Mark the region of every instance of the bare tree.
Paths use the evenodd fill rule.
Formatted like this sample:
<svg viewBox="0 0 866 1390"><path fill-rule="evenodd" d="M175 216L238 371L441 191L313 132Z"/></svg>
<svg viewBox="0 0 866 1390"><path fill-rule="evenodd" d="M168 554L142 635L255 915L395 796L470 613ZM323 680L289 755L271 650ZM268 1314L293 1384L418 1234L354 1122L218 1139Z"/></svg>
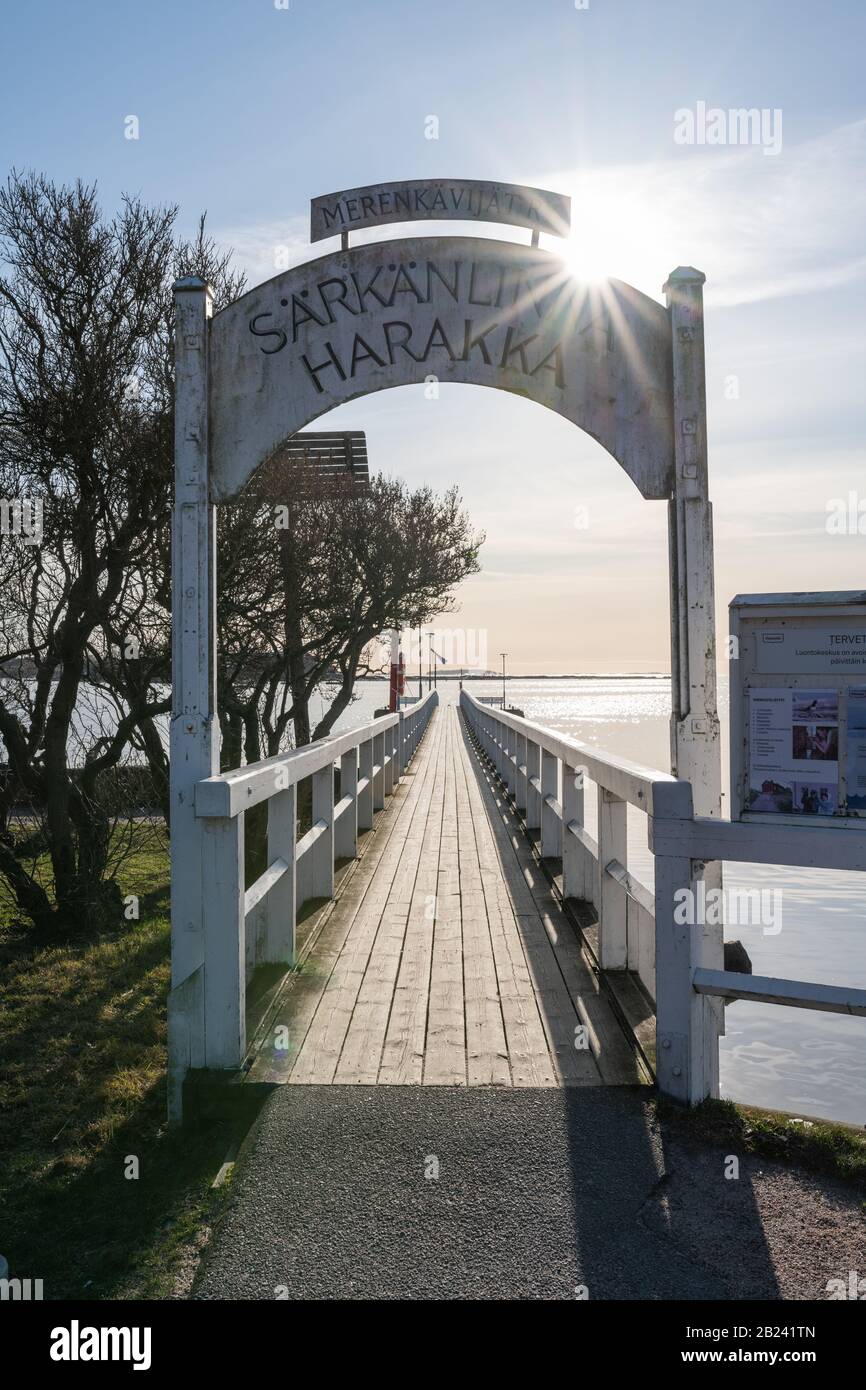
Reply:
<svg viewBox="0 0 866 1390"><path fill-rule="evenodd" d="M474 531L455 487L438 496L429 486L413 490L400 480L374 474L367 490L315 473L302 464L289 465L277 455L251 482L244 497L228 511L221 527L217 557L230 577L220 593L221 702L230 719L232 702L247 728L255 710L261 720L267 753L279 751L290 725L296 747L327 735L350 703L357 678L382 670L374 644L387 628L424 622L453 609L455 586L479 569L478 554L484 536ZM260 658L255 667L255 679L237 679L252 651L250 622L258 635ZM325 710L314 725L310 716L311 698L316 691L324 696ZM259 745L249 736L246 750Z"/></svg>
<svg viewBox="0 0 866 1390"><path fill-rule="evenodd" d="M169 710L165 597L153 589L154 554L169 525L171 465L171 283L176 271L194 268L220 280L227 295L238 287L200 228L195 242L177 247L174 234L176 208L149 208L137 199L125 199L117 217L103 219L93 186L57 187L42 176L12 174L0 193L0 400L0 497L41 514L38 540L9 525L0 545L2 592L0 731L8 762L0 792L0 872L22 911L42 928L99 923L121 917L121 893L110 870L116 807L109 774L137 752L155 767L166 766L156 721ZM47 852L51 868L50 889L35 869L37 852ZM100 690L110 693L110 703L93 699ZM13 814L22 805L28 813L23 823Z"/></svg>

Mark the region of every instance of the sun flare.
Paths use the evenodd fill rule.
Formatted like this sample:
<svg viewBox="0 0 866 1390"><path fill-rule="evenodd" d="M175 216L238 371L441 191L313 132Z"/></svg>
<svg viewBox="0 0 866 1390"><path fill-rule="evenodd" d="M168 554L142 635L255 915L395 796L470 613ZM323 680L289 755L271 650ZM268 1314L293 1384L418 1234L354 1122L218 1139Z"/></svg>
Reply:
<svg viewBox="0 0 866 1390"><path fill-rule="evenodd" d="M563 258L574 277L589 284L609 278L623 279L655 298L659 298L663 282L677 259L676 245L655 200L651 199L646 189L624 191L602 186L575 189L572 195L572 233L559 245Z"/></svg>

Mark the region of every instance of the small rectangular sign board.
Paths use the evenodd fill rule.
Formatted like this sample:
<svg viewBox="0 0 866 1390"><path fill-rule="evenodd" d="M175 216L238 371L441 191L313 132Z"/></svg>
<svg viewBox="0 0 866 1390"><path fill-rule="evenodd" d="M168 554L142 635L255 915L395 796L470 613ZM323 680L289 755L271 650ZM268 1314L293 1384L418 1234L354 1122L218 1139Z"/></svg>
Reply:
<svg viewBox="0 0 866 1390"><path fill-rule="evenodd" d="M570 230L571 200L567 195L525 186L463 179L433 179L393 182L350 189L315 198L311 202L311 242L361 228L401 222L439 220L479 221L504 223L564 237Z"/></svg>
<svg viewBox="0 0 866 1390"><path fill-rule="evenodd" d="M731 820L851 826L866 821L866 591L740 595L731 601L729 651L730 699Z"/></svg>

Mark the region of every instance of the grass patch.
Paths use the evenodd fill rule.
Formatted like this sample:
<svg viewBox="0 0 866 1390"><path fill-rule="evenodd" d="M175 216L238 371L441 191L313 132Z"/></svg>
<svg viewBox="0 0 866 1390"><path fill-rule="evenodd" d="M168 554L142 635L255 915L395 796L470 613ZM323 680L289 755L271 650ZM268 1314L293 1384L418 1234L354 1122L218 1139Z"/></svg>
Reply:
<svg viewBox="0 0 866 1390"><path fill-rule="evenodd" d="M658 1120L679 1140L697 1145L711 1145L754 1154L807 1171L840 1179L866 1195L866 1136L849 1126L816 1120L799 1119L787 1114L738 1105L730 1101L708 1100L692 1109L686 1109L662 1097L657 1097L655 1103Z"/></svg>
<svg viewBox="0 0 866 1390"><path fill-rule="evenodd" d="M167 845L150 843L124 865L124 892L140 896L140 920L119 922L116 930L65 944L40 945L8 914L0 918L0 1052L5 1060L0 1085L0 1248L14 1276L43 1279L45 1298L168 1298L187 1282L202 1232L218 1215L227 1189L211 1190L211 1183L235 1135L227 1124L193 1132L169 1132L165 1124L166 1002L171 972Z"/></svg>

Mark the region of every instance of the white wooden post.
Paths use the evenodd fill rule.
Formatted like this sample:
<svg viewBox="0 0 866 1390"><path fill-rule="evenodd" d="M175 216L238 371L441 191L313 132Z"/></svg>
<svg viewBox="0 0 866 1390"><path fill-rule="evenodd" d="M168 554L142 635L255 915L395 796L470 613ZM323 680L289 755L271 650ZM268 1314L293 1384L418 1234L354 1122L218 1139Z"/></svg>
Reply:
<svg viewBox="0 0 866 1390"><path fill-rule="evenodd" d="M205 933L204 983L205 1033L205 1066L217 1069L239 1069L246 1049L245 994L246 990L244 887L244 819L242 814L234 817L202 819L202 896Z"/></svg>
<svg viewBox="0 0 866 1390"><path fill-rule="evenodd" d="M584 790L582 770L563 763L562 774L562 856L563 898L587 899L585 876L585 853L583 847L568 828L570 823L574 823L582 829L584 825Z"/></svg>
<svg viewBox="0 0 866 1390"><path fill-rule="evenodd" d="M600 966L607 970L622 970L627 968L627 897L624 887L604 871L606 866L614 859L627 868L627 803L599 785L598 790L598 880L596 901L599 925L598 934Z"/></svg>
<svg viewBox="0 0 866 1390"><path fill-rule="evenodd" d="M709 502L703 316L703 273L690 267L681 267L673 271L664 287L671 321L673 361L673 390L675 489L669 508L669 536L671 591L672 704L671 742L672 770L677 777L692 783L696 815L719 816L721 812L720 726L717 712L712 510Z"/></svg>
<svg viewBox="0 0 866 1390"><path fill-rule="evenodd" d="M374 770L373 783L373 811L381 811L384 807L384 770L383 766L385 753L385 741L383 732L373 737Z"/></svg>
<svg viewBox="0 0 866 1390"><path fill-rule="evenodd" d="M340 797L341 801L346 797L351 798L351 806L344 808L340 817L335 823L335 837L334 854L336 860L355 859L357 852L358 809L357 785L358 781L358 762L357 749L351 749L341 757Z"/></svg>
<svg viewBox="0 0 866 1390"><path fill-rule="evenodd" d="M669 509L672 657L672 772L692 785L695 815L711 817L721 816L720 730L717 707L712 505L709 499L703 301L704 273L689 266L673 271L665 287L672 332L675 487ZM724 928L721 923L705 932L701 952L709 969L724 969ZM708 889L722 888L722 865L716 861L704 869ZM725 1027L723 1001L710 1000L718 1039Z"/></svg>
<svg viewBox="0 0 866 1390"><path fill-rule="evenodd" d="M556 808L547 803L549 796L559 802L559 758L546 750L542 750L541 767L542 800L541 815L541 858L559 858L562 853L562 823Z"/></svg>
<svg viewBox="0 0 866 1390"><path fill-rule="evenodd" d="M188 1069L205 1066L205 934L217 928L205 917L202 886L205 880L205 826L195 818L194 791L197 782L218 772L219 734L215 695L215 513L208 490L208 337L213 298L207 284L192 277L175 284L175 484L172 526L172 713L170 739L171 856L171 987L168 1010L169 1119L174 1125L182 1120L182 1085Z"/></svg>
<svg viewBox="0 0 866 1390"><path fill-rule="evenodd" d="M690 889L690 861L688 856L657 855L655 859L656 1004L657 1033L656 1072L660 1091L688 1104L691 1091L691 1008L692 982L691 928L687 925L677 925L674 920L676 890Z"/></svg>
<svg viewBox="0 0 866 1390"><path fill-rule="evenodd" d="M358 830L371 830L374 822L374 809L373 768L374 756L373 739L367 739L359 745L359 781L365 783L358 792Z"/></svg>
<svg viewBox="0 0 866 1390"><path fill-rule="evenodd" d="M685 855L655 853L655 914L657 1050L656 1067L659 1088L665 1093L690 1105L718 1094L718 1030L713 998L698 994L693 987L694 970L704 962L707 934L697 921L701 901L696 888L704 866ZM692 810L691 789L682 783L653 786L653 818L665 821L690 820Z"/></svg>
<svg viewBox="0 0 866 1390"><path fill-rule="evenodd" d="M694 991L694 972L708 960L708 947L714 949L714 932L698 922L702 898L697 889L703 873L703 865L682 855L656 855L655 913L656 917L656 1070L660 1090L690 1105L719 1094L719 1031L714 998ZM653 786L653 815L665 820L684 819L688 814L688 788Z"/></svg>
<svg viewBox="0 0 866 1390"><path fill-rule="evenodd" d="M706 1097L719 1097L719 1038L724 1032L724 999L708 995L697 995L692 986L694 969L724 970L723 926L707 925L705 910L704 919L691 927L690 951L692 964L689 997L691 1055L689 1103L697 1103ZM716 860L712 864L691 860L689 872L689 885L697 903L707 903L706 892L718 885L720 865ZM706 890L702 895L698 890L702 879Z"/></svg>
<svg viewBox="0 0 866 1390"><path fill-rule="evenodd" d="M296 787L292 785L274 794L268 801L268 819L267 840L269 865L281 858L288 866L287 870L267 894L259 907L264 917L264 928L261 959L265 962L293 965L295 958L296 895Z"/></svg>
<svg viewBox="0 0 866 1390"><path fill-rule="evenodd" d="M334 768L331 762L312 774L312 827L323 821L326 828L316 840L309 852L312 875L311 893L313 897L331 898L334 894Z"/></svg>
<svg viewBox="0 0 866 1390"><path fill-rule="evenodd" d="M399 721L397 732L399 753L398 764L398 782L406 771L410 757L406 744L405 715L401 710L398 717Z"/></svg>
<svg viewBox="0 0 866 1390"><path fill-rule="evenodd" d="M527 751L526 755L527 777L527 801L525 821L527 830L533 831L541 828L541 795L537 788L532 785L532 778L540 778L541 772L541 766L540 747L527 736Z"/></svg>

